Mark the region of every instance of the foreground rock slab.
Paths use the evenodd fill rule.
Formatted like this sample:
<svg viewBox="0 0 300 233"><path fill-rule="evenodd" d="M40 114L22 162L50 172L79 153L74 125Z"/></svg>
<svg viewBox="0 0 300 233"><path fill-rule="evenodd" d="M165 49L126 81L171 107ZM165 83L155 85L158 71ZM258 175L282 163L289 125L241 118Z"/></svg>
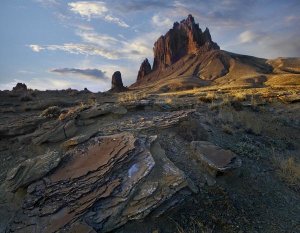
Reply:
<svg viewBox="0 0 300 233"><path fill-rule="evenodd" d="M19 188L26 186L35 181L41 178L46 175L46 174L57 166L61 160L61 156L58 152L54 151L50 152L36 157L35 158L26 160L16 167L9 172L6 179L4 183L4 188L8 191L15 191Z"/></svg>
<svg viewBox="0 0 300 233"><path fill-rule="evenodd" d="M214 175L218 173L223 173L241 166L241 161L237 156L236 154L229 150L226 150L219 147L210 142L206 141L195 141L191 142L191 149L192 149L197 160L203 165Z"/></svg>
<svg viewBox="0 0 300 233"><path fill-rule="evenodd" d="M179 202L183 201L185 197L196 191L192 182L188 180L184 173L173 164L166 156L164 151L156 140L156 136L149 137L143 136L136 137L130 133L122 133L109 136L102 136L91 139L87 142L78 146L73 150L66 154L58 167L41 179L31 184L27 189L27 194L22 209L16 215L7 230L11 232L74 232L74 228L79 232L108 232L123 225L129 220L142 219L151 213L158 216Z"/></svg>

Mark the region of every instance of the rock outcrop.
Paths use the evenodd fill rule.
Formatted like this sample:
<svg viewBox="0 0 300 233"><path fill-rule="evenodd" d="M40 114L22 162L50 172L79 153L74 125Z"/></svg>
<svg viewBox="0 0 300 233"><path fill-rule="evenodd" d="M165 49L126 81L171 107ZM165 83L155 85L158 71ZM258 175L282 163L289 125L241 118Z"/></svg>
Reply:
<svg viewBox="0 0 300 233"><path fill-rule="evenodd" d="M15 87L13 87L13 91L17 91L17 92L21 91L22 92L26 92L27 91L27 87L25 83L17 83Z"/></svg>
<svg viewBox="0 0 300 233"><path fill-rule="evenodd" d="M142 63L139 70L137 78L137 82L141 81L143 78L144 77L150 73L151 71L151 66L147 58L146 58Z"/></svg>
<svg viewBox="0 0 300 233"><path fill-rule="evenodd" d="M25 187L36 180L40 179L57 166L61 160L61 156L58 152L54 151L49 151L48 153L35 157L36 158L26 160L10 171L7 175L7 177L4 183L4 186L7 191L15 191L19 188Z"/></svg>
<svg viewBox="0 0 300 233"><path fill-rule="evenodd" d="M8 232L72 232L78 226L85 230L81 232L109 232L131 220L143 219L151 213L157 216L183 200L189 195L197 190L192 182L166 156L164 151L156 140L156 136L142 136L136 137L130 133L123 133L115 135L95 137L84 144L79 146L66 155L63 162L54 170L46 176L32 184L28 187L22 210L16 215L8 228Z"/></svg>
<svg viewBox="0 0 300 233"><path fill-rule="evenodd" d="M154 44L153 53L154 51L154 57L152 69L147 59L141 64L136 83L131 86L134 87L147 83L161 79L165 76L170 74L181 68L186 70L192 67L183 68L185 66L185 62L181 60L188 55L200 55L204 57L209 57L209 53L212 51L219 51L220 47L214 41L213 43L208 27L203 31L199 28L199 24L196 24L192 15L188 15L188 17L179 23L175 22L172 28L164 35L159 38ZM200 65L194 66L194 76L198 73ZM178 65L175 67L170 67L175 64ZM176 64L179 60L181 64ZM181 71L178 75L182 75Z"/></svg>
<svg viewBox="0 0 300 233"><path fill-rule="evenodd" d="M162 69L178 61L179 59L188 54L194 53L198 51L204 52L208 51L212 49L219 49L218 45L212 41L210 33L207 28L203 33L198 24L196 24L192 15L189 15L187 19L183 20L179 23L175 22L172 29L167 32L166 35L162 36L155 42L154 47L154 57L153 70Z"/></svg>
<svg viewBox="0 0 300 233"><path fill-rule="evenodd" d="M112 85L110 91L113 92L120 92L125 91L128 89L124 87L122 80L121 72L120 71L116 71L112 76Z"/></svg>

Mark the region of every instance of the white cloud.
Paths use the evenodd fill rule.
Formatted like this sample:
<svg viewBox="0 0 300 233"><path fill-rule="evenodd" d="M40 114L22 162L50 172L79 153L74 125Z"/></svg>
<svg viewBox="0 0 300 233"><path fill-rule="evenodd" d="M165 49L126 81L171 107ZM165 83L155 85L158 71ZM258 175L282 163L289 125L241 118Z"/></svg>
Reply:
<svg viewBox="0 0 300 233"><path fill-rule="evenodd" d="M122 20L116 17L112 16L109 12L109 11L104 2L79 1L78 2L74 2L68 3L69 6L71 11L85 18L89 21L93 18L101 18L106 21L109 22L116 24L121 27L127 28L130 26L127 24Z"/></svg>
<svg viewBox="0 0 300 233"><path fill-rule="evenodd" d="M27 46L30 47L32 51L36 52L40 52L40 51L44 50L44 48L38 45L32 44Z"/></svg>
<svg viewBox="0 0 300 233"><path fill-rule="evenodd" d="M239 36L239 41L242 43L248 43L252 42L260 36L255 33L249 30L246 31L242 32Z"/></svg>
<svg viewBox="0 0 300 233"><path fill-rule="evenodd" d="M129 26L129 25L125 23L125 22L120 19L116 17L114 17L110 15L106 15L104 18L106 21L114 23L120 26L121 27L128 28Z"/></svg>
<svg viewBox="0 0 300 233"><path fill-rule="evenodd" d="M154 26L166 28L171 28L173 24L172 20L170 18L166 17L162 17L158 15L155 15L153 16L151 21Z"/></svg>
<svg viewBox="0 0 300 233"><path fill-rule="evenodd" d="M96 55L101 56L105 58L113 60L116 59L120 58L120 53L116 51L109 50L98 46L89 44L71 43L64 43L66 44L58 45L48 45L42 46L38 45L30 46L34 52L38 52L42 50L58 51L62 51L67 52L73 54L92 55Z"/></svg>
<svg viewBox="0 0 300 233"><path fill-rule="evenodd" d="M105 34L100 34L96 33L93 29L89 30L78 30L76 33L77 35L81 37L81 39L85 42L90 43L101 46L111 48L111 46L113 46L119 43L119 42L120 41L115 38Z"/></svg>
<svg viewBox="0 0 300 233"><path fill-rule="evenodd" d="M89 21L92 17L96 17L103 16L108 10L104 2L95 2L83 1L80 1L76 2L72 2L67 4L70 6L70 10L74 12L75 13L79 14L83 17L86 17Z"/></svg>

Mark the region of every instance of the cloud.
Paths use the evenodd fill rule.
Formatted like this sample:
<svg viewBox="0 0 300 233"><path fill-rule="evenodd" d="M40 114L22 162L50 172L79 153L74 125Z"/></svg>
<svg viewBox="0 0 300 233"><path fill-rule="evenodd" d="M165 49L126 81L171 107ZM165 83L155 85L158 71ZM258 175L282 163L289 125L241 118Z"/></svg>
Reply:
<svg viewBox="0 0 300 233"><path fill-rule="evenodd" d="M89 44L73 43L64 43L66 44L58 45L47 45L43 46L39 45L30 45L31 49L35 52L40 52L41 50L58 51L62 51L67 52L71 54L92 55L96 55L101 56L105 58L110 59L112 60L117 59L121 56L119 52L110 50L100 47L96 45Z"/></svg>
<svg viewBox="0 0 300 233"><path fill-rule="evenodd" d="M163 17L159 15L158 16L157 14L152 17L151 21L154 26L166 28L171 28L173 24L172 20L171 19L167 17Z"/></svg>
<svg viewBox="0 0 300 233"><path fill-rule="evenodd" d="M127 28L130 26L127 24L123 21L116 17L114 17L110 15L106 15L104 18L106 21L114 23L120 26L121 27Z"/></svg>
<svg viewBox="0 0 300 233"><path fill-rule="evenodd" d="M248 30L243 32L239 35L239 39L241 43L248 43L252 42L260 36L255 33L249 30Z"/></svg>
<svg viewBox="0 0 300 233"><path fill-rule="evenodd" d="M151 57L153 52L152 47L153 43L161 33L158 32L141 34L141 35L130 40L128 40L124 37L120 38L120 37L115 38L106 34L101 34L96 32L93 28L89 27L86 28L81 26L77 28L76 34L81 38L82 42L78 43L65 43L61 45L39 45L33 44L29 46L34 52L39 52L43 50L52 51L61 51L73 54L100 56L110 60L122 59L135 60L139 60L139 61L145 57Z"/></svg>
<svg viewBox="0 0 300 233"><path fill-rule="evenodd" d="M130 26L129 25L119 18L115 17L110 14L108 9L105 3L103 2L80 1L79 1L78 2L74 2L68 3L69 6L71 11L77 14L78 14L89 21L93 18L101 18L106 21L109 22L116 24L121 27L127 28Z"/></svg>
<svg viewBox="0 0 300 233"><path fill-rule="evenodd" d="M103 16L108 10L104 2L94 2L84 1L81 1L77 2L72 2L67 4L70 6L70 10L74 12L75 13L79 14L83 17L86 17L89 21L92 17L96 17Z"/></svg>
<svg viewBox="0 0 300 233"><path fill-rule="evenodd" d="M85 69L67 68L62 68L58 69L54 69L50 71L55 73L62 74L71 74L83 76L88 78L97 79L107 79L106 72L98 69Z"/></svg>
<svg viewBox="0 0 300 233"><path fill-rule="evenodd" d="M80 37L84 42L89 43L96 45L99 45L105 47L111 48L111 46L115 46L115 45L119 44L119 40L115 38L105 34L100 34L96 33L93 29L89 30L77 30L76 34Z"/></svg>
<svg viewBox="0 0 300 233"><path fill-rule="evenodd" d="M269 39L269 36L262 32L256 32L249 30L243 31L245 32L240 33L239 38L239 42L243 44L244 43L251 43L255 42L256 44L261 43L266 40Z"/></svg>
<svg viewBox="0 0 300 233"><path fill-rule="evenodd" d="M44 48L38 45L30 44L32 45L28 45L28 47L30 47L32 51L36 52L40 52L40 51L44 50Z"/></svg>

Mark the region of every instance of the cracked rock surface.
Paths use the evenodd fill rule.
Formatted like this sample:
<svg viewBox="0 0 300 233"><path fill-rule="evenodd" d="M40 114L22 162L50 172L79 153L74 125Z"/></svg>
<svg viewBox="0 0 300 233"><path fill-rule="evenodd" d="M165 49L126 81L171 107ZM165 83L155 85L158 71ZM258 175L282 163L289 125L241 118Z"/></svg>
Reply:
<svg viewBox="0 0 300 233"><path fill-rule="evenodd" d="M9 227L9 232L73 232L69 230L80 224L100 232L108 232L134 219L142 219L152 211L157 209L157 214L162 213L176 203L182 201L184 197L196 191L191 182L187 181L186 175L167 158L158 142L155 142L155 136L149 137L144 136L136 137L129 133L122 133L113 135L96 137L70 151L59 166L49 174L41 179L31 184L28 188L22 208L13 219ZM44 162L43 158L36 158Z"/></svg>

